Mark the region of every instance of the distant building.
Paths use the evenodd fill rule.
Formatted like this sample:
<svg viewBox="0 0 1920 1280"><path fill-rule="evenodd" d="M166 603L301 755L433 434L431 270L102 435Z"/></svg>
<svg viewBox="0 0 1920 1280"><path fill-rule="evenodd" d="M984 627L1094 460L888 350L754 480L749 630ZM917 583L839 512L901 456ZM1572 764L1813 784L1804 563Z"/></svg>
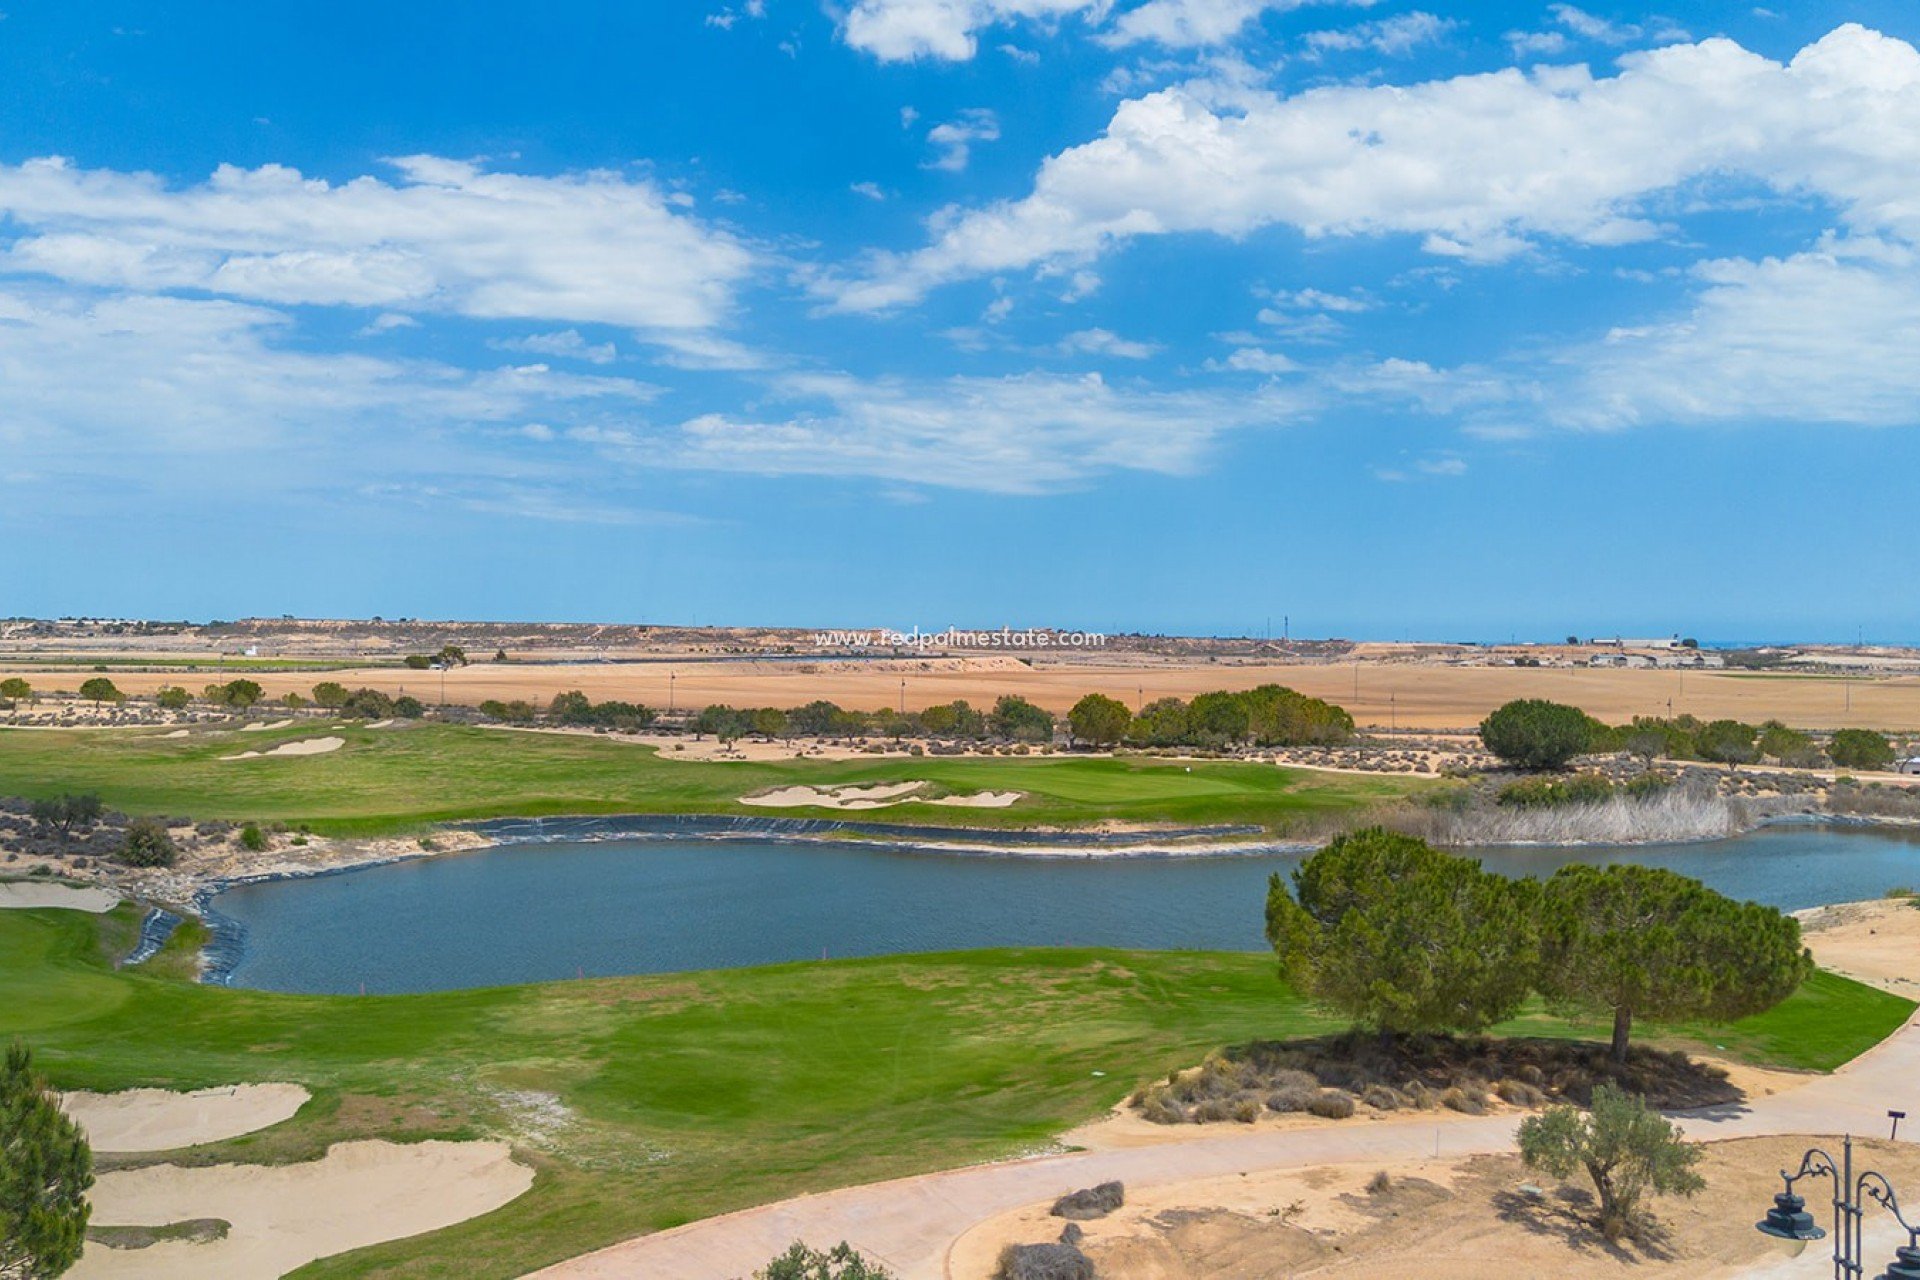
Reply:
<svg viewBox="0 0 1920 1280"><path fill-rule="evenodd" d="M1907 775L1920 775L1920 756L1899 759L1895 764L1895 771L1900 774Z"/></svg>

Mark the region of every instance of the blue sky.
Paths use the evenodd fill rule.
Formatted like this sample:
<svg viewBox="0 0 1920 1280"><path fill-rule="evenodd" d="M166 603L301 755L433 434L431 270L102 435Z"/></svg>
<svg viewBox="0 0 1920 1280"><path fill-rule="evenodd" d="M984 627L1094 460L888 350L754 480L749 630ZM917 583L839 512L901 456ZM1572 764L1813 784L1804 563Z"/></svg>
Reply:
<svg viewBox="0 0 1920 1280"><path fill-rule="evenodd" d="M1678 630L1707 637L1920 638L1912 575L1920 379L1920 24L1898 4L1688 5L1667 12L1529 4L1275 3L1247 0L789 0L649 4L224 6L0 4L0 613L215 617L255 613L919 626L1022 624L1252 634L1288 615L1296 634L1455 638Z"/></svg>

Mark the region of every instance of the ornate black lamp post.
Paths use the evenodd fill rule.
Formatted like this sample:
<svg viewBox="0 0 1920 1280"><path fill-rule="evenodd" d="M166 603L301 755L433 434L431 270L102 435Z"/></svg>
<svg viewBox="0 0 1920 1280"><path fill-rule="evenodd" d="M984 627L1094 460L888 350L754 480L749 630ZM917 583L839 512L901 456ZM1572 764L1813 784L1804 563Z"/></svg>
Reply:
<svg viewBox="0 0 1920 1280"><path fill-rule="evenodd" d="M1834 1280L1860 1280L1864 1275L1862 1230L1866 1202L1876 1203L1890 1212L1910 1237L1878 1280L1920 1280L1920 1228L1908 1223L1901 1212L1892 1184L1881 1174L1870 1170L1855 1175L1851 1137L1844 1139L1843 1158L1839 1163L1818 1147L1806 1151L1797 1173L1782 1172L1786 1190L1774 1197L1774 1206L1756 1226L1759 1231L1782 1242L1795 1257L1810 1243L1827 1235L1806 1209L1805 1200L1794 1192L1795 1183L1804 1178L1832 1178L1835 1231L1833 1271Z"/></svg>

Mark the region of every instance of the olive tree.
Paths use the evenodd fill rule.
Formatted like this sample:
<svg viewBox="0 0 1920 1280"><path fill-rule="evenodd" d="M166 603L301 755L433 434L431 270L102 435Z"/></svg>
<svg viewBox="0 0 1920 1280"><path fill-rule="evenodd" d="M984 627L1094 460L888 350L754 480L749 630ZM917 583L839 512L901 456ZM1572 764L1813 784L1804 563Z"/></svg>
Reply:
<svg viewBox="0 0 1920 1280"><path fill-rule="evenodd" d="M1510 765L1531 770L1558 769L1590 747L1595 723L1578 708L1541 699L1520 699L1506 703L1483 719L1478 734L1489 751Z"/></svg>
<svg viewBox="0 0 1920 1280"><path fill-rule="evenodd" d="M1266 913L1267 936L1279 959L1281 975L1298 990L1386 1037L1399 1033L1455 1031L1474 1032L1515 1015L1530 992L1535 962L1529 903L1536 886L1485 872L1477 861L1446 854L1417 839L1376 827L1338 837L1294 871L1292 894L1277 874L1270 879Z"/></svg>
<svg viewBox="0 0 1920 1280"><path fill-rule="evenodd" d="M1611 1241L1633 1233L1640 1224L1641 1202L1648 1192L1691 1196L1706 1185L1695 1169L1703 1154L1700 1148L1683 1140L1679 1128L1648 1107L1643 1100L1603 1083L1595 1090L1589 1114L1570 1106L1557 1106L1523 1121L1517 1135L1524 1163L1563 1180L1584 1171L1593 1181L1599 1202L1598 1225Z"/></svg>
<svg viewBox="0 0 1920 1280"><path fill-rule="evenodd" d="M80 1129L61 1109L55 1096L33 1069L29 1050L15 1041L0 1064L0 1276L10 1280L49 1280L66 1272L80 1257L90 1210L85 1194L93 1182L91 1151Z"/></svg>
<svg viewBox="0 0 1920 1280"><path fill-rule="evenodd" d="M1754 726L1730 719L1722 719L1709 722L1698 729L1695 735L1695 749L1703 760L1727 764L1730 770L1736 769L1739 764L1755 762L1759 757L1758 731Z"/></svg>
<svg viewBox="0 0 1920 1280"><path fill-rule="evenodd" d="M1596 866L1574 864L1562 868L1547 880L1539 896L1540 991L1554 1007L1612 1016L1612 1059L1625 1063L1635 1017L1725 1022L1765 1011L1791 995L1812 971L1812 960L1802 945L1798 921L1769 906L1735 901L1671 870L1631 864Z"/></svg>

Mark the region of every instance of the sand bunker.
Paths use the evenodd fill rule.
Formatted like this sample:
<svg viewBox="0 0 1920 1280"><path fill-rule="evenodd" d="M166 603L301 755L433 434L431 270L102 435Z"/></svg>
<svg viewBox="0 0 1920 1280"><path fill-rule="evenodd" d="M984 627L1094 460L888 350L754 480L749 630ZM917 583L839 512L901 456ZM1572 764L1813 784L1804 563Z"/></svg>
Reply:
<svg viewBox="0 0 1920 1280"><path fill-rule="evenodd" d="M1024 793L1013 791L999 792L990 791L964 795L951 795L932 799L929 803L949 806L983 808L1001 808L1010 806L1022 797Z"/></svg>
<svg viewBox="0 0 1920 1280"><path fill-rule="evenodd" d="M372 721L366 725L367 728L374 729L389 727L395 723L394 719L388 718Z"/></svg>
<svg viewBox="0 0 1920 1280"><path fill-rule="evenodd" d="M279 729L289 727L295 723L293 719L283 719L278 721L266 722L253 722L241 726L239 732L252 732Z"/></svg>
<svg viewBox="0 0 1920 1280"><path fill-rule="evenodd" d="M314 739L306 739L282 744L264 752L252 751L221 757L222 760L237 760L272 757L290 757L320 755L334 751L345 745L345 739L333 736Z"/></svg>
<svg viewBox="0 0 1920 1280"><path fill-rule="evenodd" d="M439 1229L494 1210L524 1193L533 1184L533 1169L513 1162L509 1145L498 1142L392 1144L381 1140L335 1144L322 1160L285 1166L221 1165L197 1168L163 1165L101 1175L91 1195L96 1226L156 1226L199 1219L219 1219L232 1225L224 1240L164 1242L122 1251L91 1243L69 1275L76 1280L273 1280L317 1258Z"/></svg>
<svg viewBox="0 0 1920 1280"><path fill-rule="evenodd" d="M0 909L62 908L98 914L111 910L120 900L110 891L93 886L81 887L48 882L14 881L0 883Z"/></svg>
<svg viewBox="0 0 1920 1280"><path fill-rule="evenodd" d="M184 738L190 736L190 731L184 728L180 728L158 736L167 739L175 739Z"/></svg>
<svg viewBox="0 0 1920 1280"><path fill-rule="evenodd" d="M138 1089L109 1094L78 1092L63 1095L62 1106L86 1131L91 1145L97 1151L123 1153L165 1151L228 1139L265 1128L291 1118L309 1098L306 1088L286 1083L251 1083L205 1089L183 1093L157 1089Z"/></svg>
<svg viewBox="0 0 1920 1280"><path fill-rule="evenodd" d="M934 798L916 795L931 784L924 781L906 781L901 783L823 787L797 785L740 797L740 803L751 806L776 808L817 807L838 810L869 810L909 802L964 807L1000 808L1009 806L1024 795L1019 792L984 792L967 795L951 795Z"/></svg>

